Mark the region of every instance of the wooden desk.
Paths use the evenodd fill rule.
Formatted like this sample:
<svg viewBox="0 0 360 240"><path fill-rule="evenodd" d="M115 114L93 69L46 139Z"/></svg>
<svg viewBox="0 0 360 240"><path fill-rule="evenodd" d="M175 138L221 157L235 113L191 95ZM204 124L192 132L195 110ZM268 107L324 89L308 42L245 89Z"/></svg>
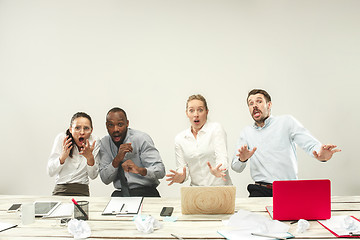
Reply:
<svg viewBox="0 0 360 240"><path fill-rule="evenodd" d="M145 198L143 204L142 215L151 215L158 219L163 225L161 229L157 230L150 234L145 234L138 231L131 217L102 216L101 214L109 200L109 197L77 197L76 200L88 200L90 203L90 220L87 221L91 228L92 233L90 239L174 239L170 234L172 233L185 239L224 239L216 231L225 228L221 220L229 219L230 215L181 215L180 199L158 198ZM42 201L47 200L58 200L62 202L71 202L71 197L37 196L24 196L0 195L0 221L18 224L18 227L0 232L0 239L51 239L55 240L62 239L72 239L72 237L68 232L66 227L59 225L59 219L36 219L34 224L27 225L22 225L20 220L19 213L6 213L12 203L23 203L32 202L36 200ZM332 199L332 215L352 215L358 218L360 217L360 196L347 197L334 196ZM265 210L265 206L272 205L272 198L240 198L236 200L236 210L242 209L255 212L263 215L269 217ZM296 233L296 224L291 225L290 232L298 239L335 239L335 237L321 226L315 221L310 221L311 226L309 230L303 234ZM174 207L173 215L178 217L177 222L164 222L159 214L163 206Z"/></svg>

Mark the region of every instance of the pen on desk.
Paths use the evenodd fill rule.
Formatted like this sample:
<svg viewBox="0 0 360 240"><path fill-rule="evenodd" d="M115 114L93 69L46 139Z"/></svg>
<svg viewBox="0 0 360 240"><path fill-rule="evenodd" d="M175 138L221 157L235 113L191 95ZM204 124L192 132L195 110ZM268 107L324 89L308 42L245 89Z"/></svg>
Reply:
<svg viewBox="0 0 360 240"><path fill-rule="evenodd" d="M178 236L174 234L172 234L170 235L180 240L183 240L183 238Z"/></svg>
<svg viewBox="0 0 360 240"><path fill-rule="evenodd" d="M85 212L79 205L73 197L72 200L72 201L74 204L84 216L86 220L87 218L88 220L88 216Z"/></svg>
<svg viewBox="0 0 360 240"><path fill-rule="evenodd" d="M349 235L352 236L360 236L360 232L349 232Z"/></svg>
<svg viewBox="0 0 360 240"><path fill-rule="evenodd" d="M274 236L264 234L256 233L251 233L251 235L263 237L271 238L283 240L287 240L287 238Z"/></svg>
<svg viewBox="0 0 360 240"><path fill-rule="evenodd" d="M122 204L122 207L121 207L119 212L121 213L125 205L126 204Z"/></svg>

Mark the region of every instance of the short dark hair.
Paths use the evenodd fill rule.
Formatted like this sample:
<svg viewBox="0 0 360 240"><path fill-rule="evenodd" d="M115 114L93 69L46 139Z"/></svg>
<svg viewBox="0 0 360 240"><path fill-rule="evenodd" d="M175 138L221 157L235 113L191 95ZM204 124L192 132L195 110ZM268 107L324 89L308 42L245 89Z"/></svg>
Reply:
<svg viewBox="0 0 360 240"><path fill-rule="evenodd" d="M107 119L107 117L110 113L121 112L124 114L126 119L127 119L127 115L125 111L121 108L117 107L113 107L115 108L110 109L108 112L106 116L106 121Z"/></svg>
<svg viewBox="0 0 360 240"><path fill-rule="evenodd" d="M252 95L261 94L265 97L266 101L267 102L271 102L271 97L265 90L261 89L255 89L251 90L248 94L247 99L247 104L248 102L248 98Z"/></svg>

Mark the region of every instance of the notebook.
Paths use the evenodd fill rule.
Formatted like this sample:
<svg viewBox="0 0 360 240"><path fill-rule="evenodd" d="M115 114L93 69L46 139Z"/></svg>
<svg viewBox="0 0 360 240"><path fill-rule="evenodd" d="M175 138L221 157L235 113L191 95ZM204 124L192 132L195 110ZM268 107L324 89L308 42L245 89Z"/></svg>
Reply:
<svg viewBox="0 0 360 240"><path fill-rule="evenodd" d="M330 180L326 179L327 180L297 180L275 181L273 183L273 207L265 207L274 220L297 220L301 219L310 220L314 220L329 219L331 216L331 188Z"/></svg>
<svg viewBox="0 0 360 240"><path fill-rule="evenodd" d="M181 204L182 214L233 214L235 210L235 206L236 188L235 186L188 186L180 188L181 194Z"/></svg>

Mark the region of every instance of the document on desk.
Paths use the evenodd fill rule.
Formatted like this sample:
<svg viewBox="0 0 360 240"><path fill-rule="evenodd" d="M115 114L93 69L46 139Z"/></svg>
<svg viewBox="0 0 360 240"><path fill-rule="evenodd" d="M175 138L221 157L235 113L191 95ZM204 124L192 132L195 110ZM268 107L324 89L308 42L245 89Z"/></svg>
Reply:
<svg viewBox="0 0 360 240"><path fill-rule="evenodd" d="M4 231L8 229L13 228L17 226L16 224L12 224L8 223L0 222L0 232Z"/></svg>
<svg viewBox="0 0 360 240"><path fill-rule="evenodd" d="M317 220L320 224L334 235L339 238L339 237L344 238L344 237L349 238L360 238L360 220L352 216L332 216L330 219L326 220Z"/></svg>
<svg viewBox="0 0 360 240"><path fill-rule="evenodd" d="M103 212L102 215L106 215L127 216L131 216L139 214L141 211L142 204L143 200L143 197L112 197Z"/></svg>

